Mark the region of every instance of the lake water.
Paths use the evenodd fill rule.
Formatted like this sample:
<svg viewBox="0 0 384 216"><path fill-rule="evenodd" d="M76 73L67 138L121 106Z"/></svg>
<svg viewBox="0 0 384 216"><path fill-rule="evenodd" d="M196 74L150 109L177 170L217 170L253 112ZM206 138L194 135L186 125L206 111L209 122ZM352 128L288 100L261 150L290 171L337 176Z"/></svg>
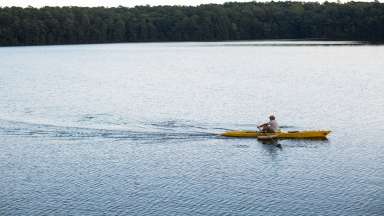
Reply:
<svg viewBox="0 0 384 216"><path fill-rule="evenodd" d="M257 42L161 43L12 47L0 47L0 215L339 215L384 215L384 47L350 42L284 41L262 41ZM256 129L256 125L264 122L272 112L284 130L329 129L333 131L326 141L285 140L279 141L280 146L263 144L254 139L238 139L224 138L217 135L227 130L240 129Z"/></svg>

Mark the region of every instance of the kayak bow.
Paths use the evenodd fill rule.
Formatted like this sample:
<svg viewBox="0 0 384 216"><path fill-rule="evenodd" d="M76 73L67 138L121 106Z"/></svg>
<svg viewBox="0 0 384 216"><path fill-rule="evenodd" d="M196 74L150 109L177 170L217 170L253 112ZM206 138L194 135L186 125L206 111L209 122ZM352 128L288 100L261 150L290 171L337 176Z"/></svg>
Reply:
<svg viewBox="0 0 384 216"><path fill-rule="evenodd" d="M271 136L275 138L284 139L326 139L326 137L331 131L327 130L307 131L283 131L272 133L268 133L257 131L247 131L243 130L245 131L228 131L224 133L221 134L221 136L231 137L246 138L257 138L260 136L264 137L267 136Z"/></svg>

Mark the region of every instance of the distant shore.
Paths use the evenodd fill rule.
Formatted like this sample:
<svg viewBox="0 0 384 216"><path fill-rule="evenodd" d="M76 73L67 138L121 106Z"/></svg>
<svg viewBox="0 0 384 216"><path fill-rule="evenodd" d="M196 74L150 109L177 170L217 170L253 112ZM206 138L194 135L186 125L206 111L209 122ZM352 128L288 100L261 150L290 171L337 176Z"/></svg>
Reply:
<svg viewBox="0 0 384 216"><path fill-rule="evenodd" d="M112 43L130 42L167 42L190 41L223 41L285 39L307 39L363 41L376 43L384 41L384 4L377 2L351 2L343 4L326 2L322 4L310 2L269 2L265 3L250 2L246 3L233 3L201 5L196 7L188 6L140 6L132 8L120 7L116 8L92 7L54 7L32 8L8 7L0 8L0 46L41 45Z"/></svg>

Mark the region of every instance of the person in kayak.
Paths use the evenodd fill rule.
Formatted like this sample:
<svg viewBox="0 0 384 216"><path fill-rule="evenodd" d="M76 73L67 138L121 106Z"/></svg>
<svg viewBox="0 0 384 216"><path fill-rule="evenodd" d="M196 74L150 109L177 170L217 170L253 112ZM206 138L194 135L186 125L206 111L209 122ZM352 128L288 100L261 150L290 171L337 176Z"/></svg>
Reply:
<svg viewBox="0 0 384 216"><path fill-rule="evenodd" d="M277 132L279 131L279 127L274 115L270 115L272 116L269 116L270 121L266 123L262 124L256 127L258 127L263 132L267 132L272 133Z"/></svg>

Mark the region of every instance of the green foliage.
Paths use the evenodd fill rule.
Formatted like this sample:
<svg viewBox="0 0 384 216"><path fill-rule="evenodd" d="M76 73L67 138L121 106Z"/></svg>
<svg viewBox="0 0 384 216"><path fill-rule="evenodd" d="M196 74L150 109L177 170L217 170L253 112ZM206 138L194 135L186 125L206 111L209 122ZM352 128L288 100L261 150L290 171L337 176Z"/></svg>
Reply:
<svg viewBox="0 0 384 216"><path fill-rule="evenodd" d="M377 2L351 2L343 4L333 3L272 2L266 3L249 2L247 3L226 3L222 5L211 4L194 7L178 6L139 6L132 8L119 7L115 8L59 7L29 8L10 7L0 8L0 45L68 44L88 43L159 41L202 41L225 40L276 39L311 39L384 41L384 4Z"/></svg>

